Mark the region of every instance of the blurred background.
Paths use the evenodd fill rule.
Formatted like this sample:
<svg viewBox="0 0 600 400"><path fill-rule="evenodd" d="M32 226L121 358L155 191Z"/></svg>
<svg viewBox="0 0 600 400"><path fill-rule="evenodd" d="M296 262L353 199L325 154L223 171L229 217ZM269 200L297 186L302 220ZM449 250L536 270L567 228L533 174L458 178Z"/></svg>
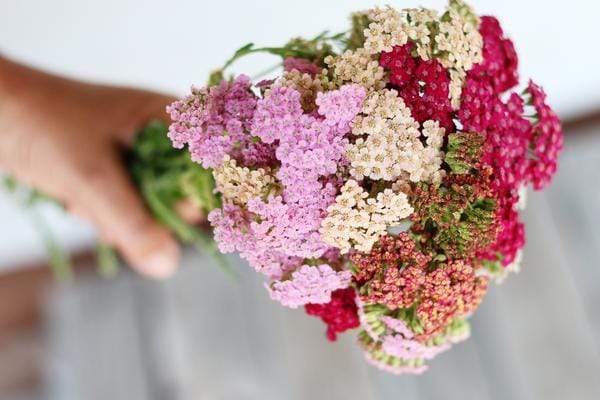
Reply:
<svg viewBox="0 0 600 400"><path fill-rule="evenodd" d="M552 188L542 193L530 193L528 207L524 214L528 239L522 271L491 291L473 319L473 338L437 358L423 377L393 377L366 366L350 333L334 344L327 343L322 323L297 311L285 310L269 300L260 278L235 257L230 258L241 276L237 283L228 279L211 260L189 251L177 276L164 283L147 282L125 269L110 281L96 276L92 252L95 242L94 227L49 205L38 208L61 244L73 254L78 273L74 284L58 283L49 272L44 244L29 211L0 191L0 399L384 399L600 399L600 267L597 255L600 247L600 53L596 51L598 3L582 0L563 1L471 0L478 13L497 15L520 53L522 79L533 77L548 91L550 102L565 121L566 144ZM244 1L24 0L0 0L0 51L10 58L74 78L157 89L179 95L184 94L192 83L203 83L211 69L223 63L237 47L250 41L275 46L296 35L312 36L327 28L336 31L346 29L348 13L382 3L364 0ZM257 56L239 64L237 70L253 74L272 64L272 58ZM396 7L422 6L442 8L445 1L384 1Z"/></svg>

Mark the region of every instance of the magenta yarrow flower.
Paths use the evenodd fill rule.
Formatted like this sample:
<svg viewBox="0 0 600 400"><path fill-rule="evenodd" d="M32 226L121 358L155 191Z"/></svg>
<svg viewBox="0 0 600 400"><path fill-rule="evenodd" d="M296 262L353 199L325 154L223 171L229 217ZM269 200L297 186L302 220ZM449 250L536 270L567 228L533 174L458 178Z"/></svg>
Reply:
<svg viewBox="0 0 600 400"><path fill-rule="evenodd" d="M528 171L535 190L540 190L548 185L557 169L557 163L558 155L563 146L563 134L560 120L555 112L546 104L546 95L542 88L530 81L528 86L527 91L531 97L536 113L535 117L538 122L534 124L533 131L533 139L531 147L533 154L533 159L530 163Z"/></svg>
<svg viewBox="0 0 600 400"><path fill-rule="evenodd" d="M302 73L306 73L313 76L321 72L321 68L306 59L294 57L286 57L283 62L283 66L285 71L291 71L295 70Z"/></svg>

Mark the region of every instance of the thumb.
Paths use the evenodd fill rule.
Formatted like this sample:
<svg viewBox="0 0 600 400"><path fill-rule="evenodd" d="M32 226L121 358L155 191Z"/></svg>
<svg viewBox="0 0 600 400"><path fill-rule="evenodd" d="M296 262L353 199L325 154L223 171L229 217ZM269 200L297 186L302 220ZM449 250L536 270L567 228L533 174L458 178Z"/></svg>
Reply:
<svg viewBox="0 0 600 400"><path fill-rule="evenodd" d="M80 205L81 213L91 218L107 241L116 247L125 259L139 272L149 277L156 278L164 278L173 274L177 267L180 255L179 247L170 233L154 220L137 194L122 165L115 157L94 165L93 170L83 174L77 193L78 198L74 203Z"/></svg>

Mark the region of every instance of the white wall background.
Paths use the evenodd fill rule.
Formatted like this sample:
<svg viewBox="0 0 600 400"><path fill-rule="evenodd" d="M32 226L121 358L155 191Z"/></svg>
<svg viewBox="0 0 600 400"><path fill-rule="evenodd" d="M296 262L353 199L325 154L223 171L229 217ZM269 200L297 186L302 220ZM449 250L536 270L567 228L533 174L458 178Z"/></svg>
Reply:
<svg viewBox="0 0 600 400"><path fill-rule="evenodd" d="M440 9L445 2L440 0L371 1L367 0L312 0L294 1L272 0L253 1L115 0L0 0L0 52L19 60L59 73L79 78L120 84L137 85L183 95L192 83L203 83L211 68L220 65L235 49L249 41L267 45L283 44L289 37L314 35L326 28L335 31L346 29L348 12L381 4L389 4L399 7L423 5ZM600 103L600 53L597 49L599 3L588 0L557 1L471 0L478 12L498 15L507 33L514 39L520 57L522 78L533 77L545 87L560 114L565 117L596 108ZM43 246L26 213L0 192L0 268L38 261L44 258ZM61 215L56 209L45 210L63 243L71 249L83 248L93 242L94 230L85 222ZM251 73L270 65L269 59L258 56L238 65L238 70Z"/></svg>

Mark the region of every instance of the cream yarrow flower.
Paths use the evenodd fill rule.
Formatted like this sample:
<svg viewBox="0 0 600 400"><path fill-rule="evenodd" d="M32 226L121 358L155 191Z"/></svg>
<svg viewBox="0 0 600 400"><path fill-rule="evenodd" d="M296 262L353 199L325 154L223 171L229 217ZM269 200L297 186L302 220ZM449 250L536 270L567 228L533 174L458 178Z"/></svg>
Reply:
<svg viewBox="0 0 600 400"><path fill-rule="evenodd" d="M460 107L462 91L463 86L466 78L466 73L462 70L458 70L453 69L449 70L450 77L449 94L452 108L457 111Z"/></svg>
<svg viewBox="0 0 600 400"><path fill-rule="evenodd" d="M460 105L460 99L467 72L476 64L483 60L483 39L479 31L479 18L468 5L461 0L450 0L447 10L437 21L429 21L426 25L436 32L431 45L431 57L437 58L444 67L448 69L450 76L450 98L453 109L457 110ZM426 48L416 40L418 55L425 59L427 55Z"/></svg>
<svg viewBox="0 0 600 400"><path fill-rule="evenodd" d="M213 170L213 175L215 179L216 190L222 194L223 198L239 205L245 205L251 198L266 196L274 186L276 182L275 178L267 170L260 168L256 170L252 170L246 167L242 167L238 166L235 160L226 155L221 165Z"/></svg>
<svg viewBox="0 0 600 400"><path fill-rule="evenodd" d="M444 152L441 150L443 145L445 134L445 129L439 126L439 121L427 120L422 124L422 133L426 138L426 146L421 153L422 155L422 173L421 180L426 180L435 183L440 183L446 172L441 167L444 157Z"/></svg>
<svg viewBox="0 0 600 400"><path fill-rule="evenodd" d="M407 43L408 37L404 20L399 12L390 6L383 8L376 8L368 11L368 18L371 22L364 31L365 42L364 43L364 49L370 54L378 54L382 52L388 52L392 50L394 46L401 46Z"/></svg>
<svg viewBox="0 0 600 400"><path fill-rule="evenodd" d="M478 30L479 20L468 6L461 1L456 0L452 0L446 12L441 18L438 27L438 32L435 38L435 55L440 61L444 67L466 72L470 70L474 65L482 61L482 56L483 40L481 35Z"/></svg>
<svg viewBox="0 0 600 400"><path fill-rule="evenodd" d="M362 48L355 50L347 50L339 56L329 56L324 60L329 68L322 73L322 83L324 87L333 90L347 83L354 83L359 84L368 90L384 88L387 82L386 73L379 63L378 58L371 55Z"/></svg>
<svg viewBox="0 0 600 400"><path fill-rule="evenodd" d="M360 180L366 177L375 180L396 181L400 179L416 182L421 181L439 181L441 177L440 167L443 156L440 150L443 142L444 131L437 122L425 121L423 135L425 136L427 147L422 143L419 124L412 118L410 110L395 90L384 89L370 93L364 102L362 112L353 120L352 133L359 138L347 148L347 156L350 161L350 174L356 179Z"/></svg>
<svg viewBox="0 0 600 400"><path fill-rule="evenodd" d="M353 248L362 252L369 252L378 239L387 232L388 227L396 225L403 219L411 215L414 210L410 205L406 194L401 192L397 193L389 189L385 189L374 197L369 197L368 193L356 181L351 179L345 183L336 199L335 203L328 207L326 217L322 222L320 232L323 240L327 243L340 249L341 253L345 254Z"/></svg>
<svg viewBox="0 0 600 400"><path fill-rule="evenodd" d="M415 43L417 55L426 61L432 59L433 43L432 36L437 28L438 20L438 13L434 10L423 8L406 9L406 16L407 22L405 27L408 38Z"/></svg>

